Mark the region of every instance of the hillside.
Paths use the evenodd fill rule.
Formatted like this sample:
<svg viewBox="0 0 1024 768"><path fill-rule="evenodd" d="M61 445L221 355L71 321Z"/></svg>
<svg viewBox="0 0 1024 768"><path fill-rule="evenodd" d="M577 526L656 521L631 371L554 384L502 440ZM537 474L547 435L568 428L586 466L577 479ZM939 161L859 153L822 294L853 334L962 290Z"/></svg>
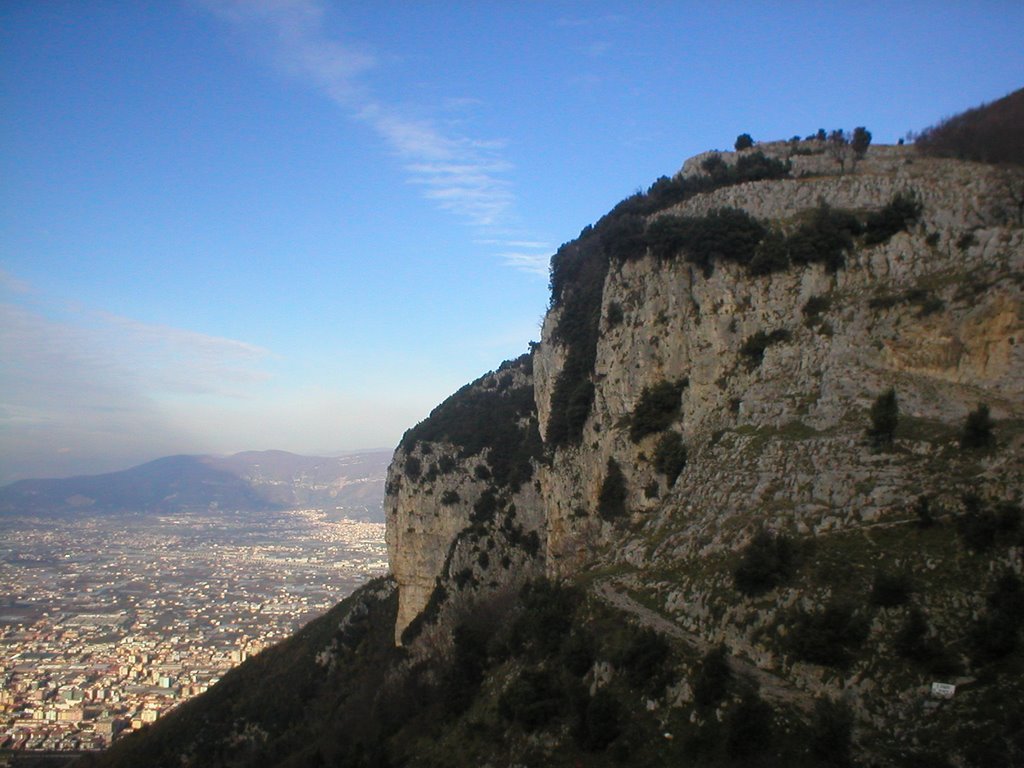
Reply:
<svg viewBox="0 0 1024 768"><path fill-rule="evenodd" d="M239 667L229 694L215 689L88 765L460 766L762 765L997 766L1024 763L1024 681L1021 501L1024 488L1024 227L1018 203L1024 184L1022 169L920 155L913 147L870 147L861 157L848 146L813 137L694 157L676 174L627 199L552 257L551 302L538 346L457 392L403 438L388 474L385 509L393 581L377 582L310 626L291 644ZM932 693L933 682L955 686L949 699Z"/></svg>
<svg viewBox="0 0 1024 768"><path fill-rule="evenodd" d="M190 510L259 511L305 507L344 508L349 515L380 519L384 474L392 453L380 451L327 458L301 456L282 451L251 451L224 457L182 455L167 457L119 472L59 479L22 480L0 488L0 515L57 515L64 516L144 512L173 513Z"/></svg>

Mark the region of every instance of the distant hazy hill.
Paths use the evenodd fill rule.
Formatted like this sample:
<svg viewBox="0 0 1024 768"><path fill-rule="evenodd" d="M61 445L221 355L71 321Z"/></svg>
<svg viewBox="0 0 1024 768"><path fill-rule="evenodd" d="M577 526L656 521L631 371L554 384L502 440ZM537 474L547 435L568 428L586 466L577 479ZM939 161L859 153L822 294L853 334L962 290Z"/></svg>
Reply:
<svg viewBox="0 0 1024 768"><path fill-rule="evenodd" d="M58 479L24 480L0 488L0 514L55 514L60 515L110 513L127 511L168 512L201 509L261 511L299 506L343 508L347 514L382 520L381 508L385 472L391 455L388 450L335 457L305 457L281 451L244 452L227 457L193 456L182 455L163 458L127 470L105 474Z"/></svg>

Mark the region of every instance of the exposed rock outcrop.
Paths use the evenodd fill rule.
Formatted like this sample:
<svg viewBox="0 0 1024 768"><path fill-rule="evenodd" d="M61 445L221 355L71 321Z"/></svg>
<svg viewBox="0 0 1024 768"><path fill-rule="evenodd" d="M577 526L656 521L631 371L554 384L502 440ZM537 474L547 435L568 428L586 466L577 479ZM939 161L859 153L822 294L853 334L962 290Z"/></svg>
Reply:
<svg viewBox="0 0 1024 768"><path fill-rule="evenodd" d="M852 589L869 590L874 569L899 568L923 584L918 600L939 635L961 633L965 615L975 621L984 611L983 590L1000 570L1022 571L1020 546L998 551L986 562L946 557L906 538L922 505L949 519L960 519L987 505L1019 509L1024 483L1024 233L1018 213L1024 173L995 166L919 157L908 147L877 147L841 171L820 142L779 142L736 153L711 153L688 161L676 179L622 204L556 256L555 291L538 346L514 365L506 387L532 386L532 402L516 415L523 439L547 438L521 454L530 480L500 487L476 470L492 453L407 435L392 467L387 505L389 554L401 597L397 638L424 608L433 617L539 572L566 579L590 573L603 600L632 594L697 649L725 642L739 667L760 670L805 710L816 697L845 696L860 723L910 722L920 681L883 672L902 613L877 617L869 629L875 648L839 681L794 652L786 639L794 623ZM760 529L806 543L826 570L752 600L736 593L732 573L740 551ZM745 254L691 240L673 250L651 245L652 223L663 218L687 228L706 226L725 209L757 235ZM958 448L966 417L983 402L994 420L996 448L980 452ZM898 404L898 424L883 447L868 438L872 405L891 388ZM498 372L475 383L460 396L498 392ZM754 267L769 239L786 253L780 262ZM456 468L449 475L429 469L445 455ZM522 547L523 533L540 545L535 556ZM509 539L507 509L522 532ZM952 587L940 577L945 567L960 581ZM856 571L835 581L848 561ZM423 475L410 478L409 460Z"/></svg>

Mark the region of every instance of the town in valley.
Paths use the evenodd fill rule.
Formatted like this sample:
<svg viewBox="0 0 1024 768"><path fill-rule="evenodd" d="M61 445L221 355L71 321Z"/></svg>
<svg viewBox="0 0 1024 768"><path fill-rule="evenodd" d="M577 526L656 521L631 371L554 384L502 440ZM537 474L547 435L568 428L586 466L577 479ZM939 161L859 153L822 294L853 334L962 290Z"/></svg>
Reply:
<svg viewBox="0 0 1024 768"><path fill-rule="evenodd" d="M138 729L216 683L225 672L329 609L362 583L387 571L383 524L344 518L344 510L305 509L266 513L208 511L162 515L139 514L86 517L73 521L48 518L17 517L0 520L0 746L8 750L82 751L104 748L120 735Z"/></svg>

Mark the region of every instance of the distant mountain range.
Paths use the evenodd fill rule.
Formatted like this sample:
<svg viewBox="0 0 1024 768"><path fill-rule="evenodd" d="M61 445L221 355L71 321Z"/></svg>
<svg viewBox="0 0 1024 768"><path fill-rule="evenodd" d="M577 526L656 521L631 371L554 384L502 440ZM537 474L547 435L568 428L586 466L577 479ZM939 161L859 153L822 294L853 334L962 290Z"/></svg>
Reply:
<svg viewBox="0 0 1024 768"><path fill-rule="evenodd" d="M195 510L260 511L307 507L341 510L346 516L383 521L382 505L386 472L392 451L377 450L336 457L308 457L281 451L250 451L226 457L180 455L161 458L120 472L60 479L21 480L0 488L0 514L47 515L109 514L124 512L147 512L170 513Z"/></svg>

